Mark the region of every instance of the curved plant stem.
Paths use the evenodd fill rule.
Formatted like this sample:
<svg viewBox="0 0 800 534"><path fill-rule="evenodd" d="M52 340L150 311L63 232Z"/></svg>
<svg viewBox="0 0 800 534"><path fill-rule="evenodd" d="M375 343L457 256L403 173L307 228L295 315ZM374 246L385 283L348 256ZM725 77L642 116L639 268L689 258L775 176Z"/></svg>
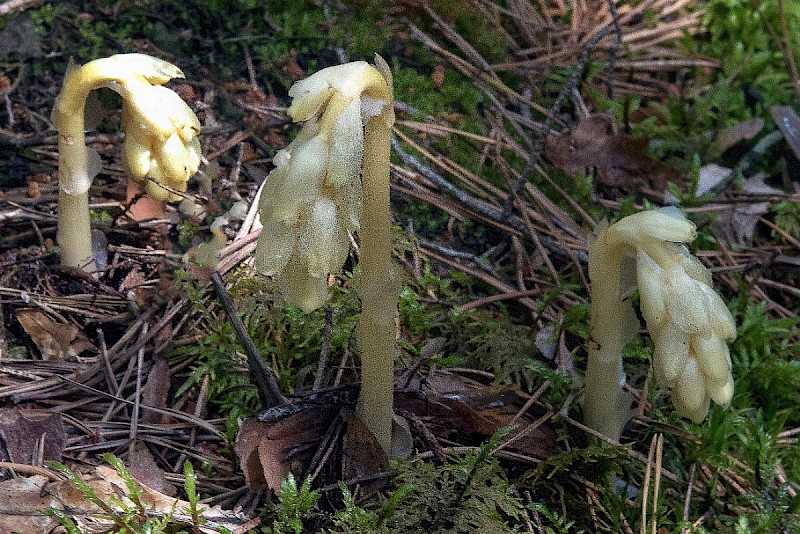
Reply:
<svg viewBox="0 0 800 534"><path fill-rule="evenodd" d="M125 163L135 179L143 180L149 173L156 184L161 183L183 191L190 176L195 173L200 163L199 122L193 112L177 94L162 85L173 78L183 76L182 71L172 64L144 54L122 54L94 60L82 66L70 63L60 92L53 110L53 122L58 131L59 163L59 186L58 239L62 265L92 270L96 267L93 260L88 203L88 194L93 178L100 170L99 156L86 148L84 130L85 105L91 91L104 87L112 89L123 98L122 128L127 132L123 151ZM148 192L166 200L169 196L162 187L147 184Z"/></svg>
<svg viewBox="0 0 800 534"><path fill-rule="evenodd" d="M621 390L626 378L622 369L622 350L629 339L628 323L636 320L630 303L622 299L621 274L624 249L604 243L606 232L602 232L590 249L591 309L591 325L585 386L585 416L587 425L613 439L618 441L623 426L629 415L631 396Z"/></svg>
<svg viewBox="0 0 800 534"><path fill-rule="evenodd" d="M58 128L59 174L59 195L57 240L59 244L62 264L91 270L94 266L91 248L90 222L88 203L88 191L79 185L90 183L93 177L89 175L87 151L84 132L84 111L85 103L90 91L94 89L96 80L84 81L75 76L71 76L77 69L71 68L65 81L65 87L70 84L72 91L63 91L57 102L54 112L54 121Z"/></svg>

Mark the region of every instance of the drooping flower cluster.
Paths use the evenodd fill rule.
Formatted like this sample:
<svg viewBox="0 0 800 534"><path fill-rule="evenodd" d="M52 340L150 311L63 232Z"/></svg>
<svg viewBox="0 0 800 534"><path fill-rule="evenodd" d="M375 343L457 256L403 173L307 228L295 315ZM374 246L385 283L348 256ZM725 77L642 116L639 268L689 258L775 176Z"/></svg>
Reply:
<svg viewBox="0 0 800 534"><path fill-rule="evenodd" d="M260 211L263 227L255 253L258 271L280 280L285 298L305 311L310 311L324 304L328 297L327 274L338 272L346 260L349 250L348 232L359 230L362 214L362 187L360 173L364 148L364 125L367 120L380 114L384 106L391 104L391 97L385 76L366 62L361 61L326 68L293 85L288 94L294 99L288 111L294 122L306 121L296 138L274 157L275 168L268 177L261 194Z"/></svg>
<svg viewBox="0 0 800 534"><path fill-rule="evenodd" d="M673 403L678 413L700 423L706 416L711 401L726 407L733 396L733 383L730 357L727 343L736 337L736 328L730 312L720 297L711 287L711 274L695 257L691 256L685 246L673 246L674 252L681 264L662 267L643 251L637 253L637 277L658 282L640 284L640 297L641 309L655 346L653 363L657 381L662 387L671 388Z"/></svg>
<svg viewBox="0 0 800 534"><path fill-rule="evenodd" d="M729 405L733 392L731 361L727 343L736 337L736 328L731 314L719 295L712 288L711 274L698 259L690 254L685 244L693 240L696 234L695 226L673 207L636 214L617 223L617 230L627 235L636 250L636 277L640 295L640 308L655 346L653 363L657 381L663 387L671 389L673 403L678 413L700 423L707 414L711 401L724 406Z"/></svg>
<svg viewBox="0 0 800 534"><path fill-rule="evenodd" d="M109 88L121 95L123 103L122 127L126 132L123 161L133 179L142 180L149 176L160 183L147 181L146 191L157 200L175 199L178 195L173 195L158 183L183 192L188 180L198 169L201 157L199 139L200 124L195 115L177 94L161 85L173 78L184 76L177 67L165 61L142 54L122 54L95 60L81 66L70 62L61 91L53 108L52 119L59 133L59 180L58 239L62 264L89 270L97 267L92 256L88 194L93 179L101 169L99 156L85 145L85 104L91 92L100 88Z"/></svg>
<svg viewBox="0 0 800 534"><path fill-rule="evenodd" d="M131 177L139 181L149 177L155 180L145 182L145 190L151 198L161 201L179 201L182 197L159 186L163 184L177 191L185 191L189 179L199 168L201 157L201 149L198 137L201 126L194 112L174 91L161 85L152 85L166 82L170 78L184 76L175 66L157 59L160 65L154 65L156 77L138 79L121 87L119 92L123 95L122 122L126 135L123 147L124 161Z"/></svg>
<svg viewBox="0 0 800 534"><path fill-rule="evenodd" d="M73 121L83 122L83 107L89 91L106 86L122 96L122 127L126 134L123 146L123 161L132 178L141 181L147 177L179 191L185 191L189 178L199 169L201 150L198 136L201 126L193 111L174 91L162 85L170 80L184 75L179 68L166 61L143 54L120 54L91 61L81 67L71 64L54 110L54 121L59 129ZM76 174L65 177L69 183L61 184L71 195L88 191L92 176ZM145 187L148 194L156 200L180 200L180 196L171 193L149 180Z"/></svg>

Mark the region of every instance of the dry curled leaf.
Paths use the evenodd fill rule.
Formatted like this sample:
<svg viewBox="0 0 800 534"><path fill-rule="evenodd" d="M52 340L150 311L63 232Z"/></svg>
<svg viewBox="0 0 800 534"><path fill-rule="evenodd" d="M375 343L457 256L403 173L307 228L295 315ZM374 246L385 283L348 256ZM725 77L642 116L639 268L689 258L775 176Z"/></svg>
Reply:
<svg viewBox="0 0 800 534"><path fill-rule="evenodd" d="M106 532L113 524L105 518L98 507L86 500L82 493L70 482L65 480L46 484L41 493L50 495L53 502L52 506L67 511L79 527L94 532ZM131 494L126 482L115 470L107 466L99 466L90 471L80 475L85 484L91 488L97 497L118 512L123 512L119 502L130 510L136 507L127 496ZM193 524L191 517L191 506L189 502L171 497L155 490L137 480L140 491L140 499L149 517L170 517L174 521L187 525ZM218 533L223 528L237 534L243 534L253 526L249 519L238 513L215 506L211 507L203 505L200 510L199 517L201 521L197 525L201 533Z"/></svg>
<svg viewBox="0 0 800 534"><path fill-rule="evenodd" d="M555 431L545 424L530 428L530 424L539 416L528 412L517 416L527 399L520 391L511 386L489 387L450 373L440 372L426 378L426 384L433 389L419 390L411 380L406 391L395 393L395 410L401 413L407 412L425 421L430 431L440 440L463 441L478 443L483 442L503 427L513 423L519 426L508 438L520 435L509 449L536 458L547 458L557 450Z"/></svg>
<svg viewBox="0 0 800 534"><path fill-rule="evenodd" d="M757 223L762 216L769 211L769 202L750 202L737 204L730 208L723 211L714 221L714 233L717 238L721 238L729 243L748 246L751 244ZM763 174L759 174L746 179L743 183L742 190L746 193L768 195L782 195L783 191L772 187L765 183Z"/></svg>
<svg viewBox="0 0 800 534"><path fill-rule="evenodd" d="M147 379L142 389L142 402L146 405L157 408L166 408L171 381L171 374L169 365L165 359L161 358L156 358L152 367L148 374ZM163 422L164 415L154 410L145 410L142 416L142 421L148 423L159 424Z"/></svg>
<svg viewBox="0 0 800 534"><path fill-rule="evenodd" d="M129 472L137 481L148 487L169 497L174 497L177 493L175 486L166 480L165 471L158 466L146 445L142 441L137 441L135 445L130 450L127 462L129 465Z"/></svg>
<svg viewBox="0 0 800 534"><path fill-rule="evenodd" d="M342 415L346 428L342 443L342 464L341 471L343 480L366 480L371 476L388 470L388 459L380 444L364 422L351 409L342 409ZM362 486L362 490L369 493L372 488L366 488Z"/></svg>
<svg viewBox="0 0 800 534"><path fill-rule="evenodd" d="M65 444L65 435L61 415L47 410L13 408L0 408L0 460L24 464L35 465L41 461L61 461L62 454Z"/></svg>
<svg viewBox="0 0 800 534"><path fill-rule="evenodd" d="M281 72L290 80L295 81L306 77L306 73L299 64L297 60L298 55L296 50L292 49L290 52L289 57L284 60L280 67Z"/></svg>
<svg viewBox="0 0 800 534"><path fill-rule="evenodd" d="M296 399L291 403L278 406L261 413L257 419L247 419L240 424L235 447L247 486L253 489L266 488L278 495L281 481L291 472L299 480L308 475L313 458L322 459L323 464L312 466L331 482L336 480L367 479L388 469L388 459L380 445L360 418L353 413L354 401L350 397L358 391L353 388L345 388L340 391L332 391L312 399Z"/></svg>
<svg viewBox="0 0 800 534"><path fill-rule="evenodd" d="M58 524L58 520L43 513L45 509L54 505L54 500L44 489L48 482L46 477L39 475L28 477L18 477L0 482L0 532L15 532L19 534L44 534L52 532Z"/></svg>
<svg viewBox="0 0 800 534"><path fill-rule="evenodd" d="M756 136L763 128L764 124L764 118L756 117L738 123L725 128L720 131L715 138L720 150L724 151L732 147L742 141L749 140Z"/></svg>
<svg viewBox="0 0 800 534"><path fill-rule="evenodd" d="M38 199L41 195L39 183L35 181L29 181L28 186L28 197L32 199Z"/></svg>
<svg viewBox="0 0 800 534"><path fill-rule="evenodd" d="M280 481L291 472L297 476L302 477L338 409L322 407L316 410L307 410L270 422L264 422L253 419L244 420L240 425L235 447L247 486L254 489L266 487L277 494L280 490Z"/></svg>
<svg viewBox="0 0 800 534"><path fill-rule="evenodd" d="M28 308L24 308L16 311L17 319L39 350L44 360L54 360L63 361L69 358L74 358L79 352L73 344L79 333L78 327L72 324L67 324L56 321L40 310Z"/></svg>
<svg viewBox="0 0 800 534"><path fill-rule="evenodd" d="M613 133L613 118L605 114L595 114L582 121L570 132L565 132L547 137L545 155L555 167L570 175L585 171L591 168L598 168L597 182L603 185L629 191L635 191L645 185L659 191L664 190L668 181L680 186L685 181L680 172L672 166L650 157L647 153L648 140Z"/></svg>

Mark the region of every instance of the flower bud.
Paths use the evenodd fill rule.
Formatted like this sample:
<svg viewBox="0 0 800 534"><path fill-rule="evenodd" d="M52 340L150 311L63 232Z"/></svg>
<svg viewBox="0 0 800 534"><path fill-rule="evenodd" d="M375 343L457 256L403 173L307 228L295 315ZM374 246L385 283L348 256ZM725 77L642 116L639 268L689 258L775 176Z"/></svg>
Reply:
<svg viewBox="0 0 800 534"><path fill-rule="evenodd" d="M657 381L663 387L672 387L683 371L688 361L690 348L689 335L676 328L674 324L668 323L651 330L651 334L654 344L653 364Z"/></svg>
<svg viewBox="0 0 800 534"><path fill-rule="evenodd" d="M636 267L637 265L637 284L639 288L641 312L650 328L654 328L662 323L667 317L666 304L664 300L661 281L663 270L646 252L639 250L637 254Z"/></svg>
<svg viewBox="0 0 800 534"><path fill-rule="evenodd" d="M704 419L708 409L708 396L706 390L704 378L696 362L693 358L689 358L685 366L672 391L673 402L677 411L682 415L690 418L696 422L700 422Z"/></svg>
<svg viewBox="0 0 800 534"><path fill-rule="evenodd" d="M693 347L698 366L705 377L712 382L726 384L731 371L729 363L729 355L727 346L715 333L705 338L698 336L692 336Z"/></svg>
<svg viewBox="0 0 800 534"><path fill-rule="evenodd" d="M145 188L149 194L158 200L180 200L180 195L173 194L157 185L162 184L178 191L185 191L189 179L199 168L201 152L197 135L200 131L199 121L192 111L178 95L166 87L141 84L134 88L128 87L122 92L123 98L122 123L127 135L123 146L127 168L134 179L143 180L148 176L158 183L148 183Z"/></svg>
<svg viewBox="0 0 800 534"><path fill-rule="evenodd" d="M663 296L670 318L684 333L705 335L710 332L711 325L707 299L705 295L700 288L700 284L686 274L682 267L676 267L665 270L662 276Z"/></svg>
<svg viewBox="0 0 800 534"><path fill-rule="evenodd" d="M732 398L734 390L734 385L732 377L729 375L727 381L721 385L715 383L707 384L707 388L710 399L716 403L724 407L728 406Z"/></svg>
<svg viewBox="0 0 800 534"><path fill-rule="evenodd" d="M730 354L726 341L732 340L737 334L733 317L722 299L712 288L711 272L688 250L685 244L695 238L696 228L674 207L634 214L601 231L591 249L589 272L593 282L617 275L621 292L625 276L609 272L607 266L592 260L602 255L596 251L601 247L607 259L613 250L620 254L635 252L636 261L636 277L640 298L640 309L650 331L654 346L653 363L654 374L660 386L672 389L672 399L677 411L696 422L704 420L712 400L726 407L733 395ZM618 318L621 333L625 332L624 321Z"/></svg>

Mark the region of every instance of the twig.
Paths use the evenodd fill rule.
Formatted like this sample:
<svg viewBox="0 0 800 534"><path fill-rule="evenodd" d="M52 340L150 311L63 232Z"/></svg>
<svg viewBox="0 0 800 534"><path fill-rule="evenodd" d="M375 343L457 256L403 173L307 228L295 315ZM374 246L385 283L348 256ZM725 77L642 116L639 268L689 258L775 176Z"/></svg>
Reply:
<svg viewBox="0 0 800 534"><path fill-rule="evenodd" d="M208 398L208 394L210 387L210 377L207 372L203 377L203 381L195 404L194 415L200 419ZM190 431L187 447L195 447L197 436L197 427L192 427ZM186 458L186 453L181 453L178 458L178 459L173 465L173 471L180 472Z"/></svg>
<svg viewBox="0 0 800 534"><path fill-rule="evenodd" d="M566 98L577 85L589 61L591 54L598 42L610 32L611 28L607 26L595 33L585 46L571 75L565 83L547 114L541 133L538 137L529 155L527 163L516 183L507 198L504 207L502 221L510 219L515 199L518 197L524 186L529 180L535 167L540 161L546 139L555 121L556 116Z"/></svg>
<svg viewBox="0 0 800 534"><path fill-rule="evenodd" d="M696 464L692 463L689 470L688 479L688 485L685 498L684 503L682 514L682 521L687 522L689 517L689 512L692 494L694 486L695 477L696 469ZM685 528L681 529L681 534L687 533L689 531Z"/></svg>
<svg viewBox="0 0 800 534"><path fill-rule="evenodd" d="M283 396L272 372L261 359L260 352L253 342L241 320L236 313L233 303L218 272L214 271L210 277L218 298L235 331L247 357L248 366L255 379L260 399L265 409L289 403L287 399Z"/></svg>
<svg viewBox="0 0 800 534"><path fill-rule="evenodd" d="M39 475L45 477L54 482L65 480L65 478L58 473L49 469L43 467L17 463L0 461L0 469L8 469L16 473L21 473L31 475Z"/></svg>
<svg viewBox="0 0 800 534"><path fill-rule="evenodd" d="M512 214L504 220L503 211L481 202L448 181L443 177L422 163L415 157L404 151L396 137L392 136L391 141L393 150L401 159L406 164L412 167L440 188L470 209L489 220L499 224L507 225L529 238L531 231L522 219ZM583 263L588 263L588 255L582 251L575 251L571 252L554 240L546 236L537 236L541 243L552 252L569 257L573 254Z"/></svg>
<svg viewBox="0 0 800 534"><path fill-rule="evenodd" d="M43 0L7 0L6 2L0 3L0 17L14 12L15 11L21 11L35 6L40 3L43 3Z"/></svg>
<svg viewBox="0 0 800 534"><path fill-rule="evenodd" d="M617 9L616 0L608 0L609 9L612 17L616 37L609 49L609 55L608 62L606 66L606 83L607 97L613 100L613 82L612 77L616 64L618 51L623 39L622 30Z"/></svg>
<svg viewBox="0 0 800 534"><path fill-rule="evenodd" d="M332 321L332 309L329 304L325 309L325 324L323 336L323 341L317 370L313 386L313 390L315 391L321 388L324 377L328 353L330 348Z"/></svg>
<svg viewBox="0 0 800 534"><path fill-rule="evenodd" d="M794 50L792 46L787 25L783 0L778 0L778 9L780 20L782 42L782 46L792 79L795 91L798 97L800 97L800 73L794 55Z"/></svg>
<svg viewBox="0 0 800 534"><path fill-rule="evenodd" d="M131 420L129 450L129 457L133 451L138 437L138 429L141 399L142 379L144 360L144 356L145 350L143 345L137 352L135 392ZM141 332L141 337L146 337L149 325L145 323Z"/></svg>
<svg viewBox="0 0 800 534"><path fill-rule="evenodd" d="M150 410L154 412L174 418L200 427L211 433L216 437L220 439L224 439L225 435L208 422L192 415L175 409L154 407L144 404L140 404L140 409ZM132 405L133 401L128 400L100 390L64 376L57 376L55 379L68 383L77 388L85 390L97 395L117 401L117 402Z"/></svg>

